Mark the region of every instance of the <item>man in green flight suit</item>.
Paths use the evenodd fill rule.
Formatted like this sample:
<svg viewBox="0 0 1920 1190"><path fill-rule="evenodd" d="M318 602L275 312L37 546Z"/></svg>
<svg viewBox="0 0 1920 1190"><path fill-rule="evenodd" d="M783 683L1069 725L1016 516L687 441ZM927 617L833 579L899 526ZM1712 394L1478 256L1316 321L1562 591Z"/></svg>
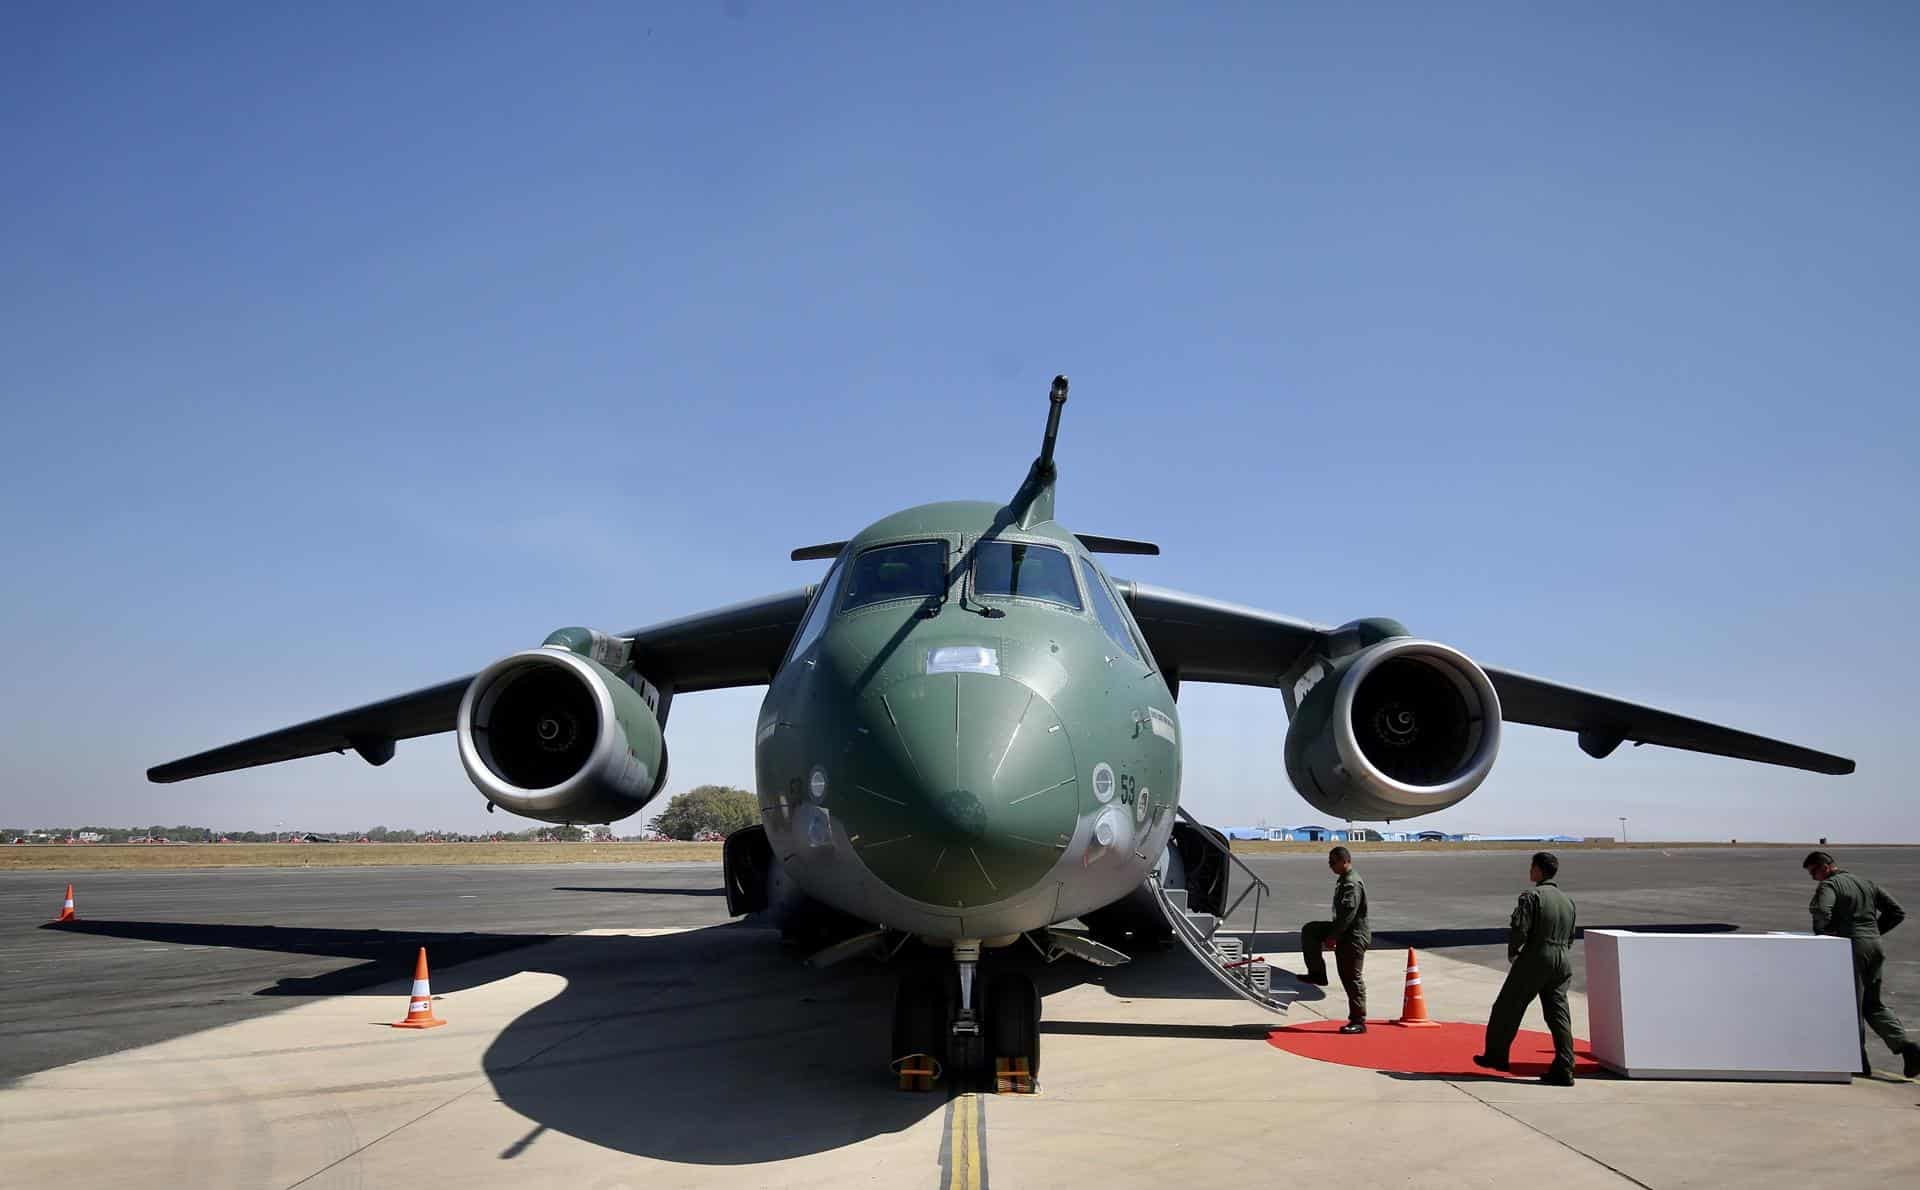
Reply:
<svg viewBox="0 0 1920 1190"><path fill-rule="evenodd" d="M1343 846L1334 846L1329 853L1328 864L1337 879L1333 901L1333 920L1308 922L1302 927L1301 940L1307 982L1324 987L1328 983L1323 951L1330 949L1335 953L1337 970L1348 999L1349 1021L1338 1032L1345 1034L1366 1033L1366 992L1363 974L1365 954L1371 943L1367 896L1362 881L1353 870L1350 852Z"/></svg>
<svg viewBox="0 0 1920 1190"><path fill-rule="evenodd" d="M1903 907L1872 882L1836 867L1832 854L1816 850L1806 856L1802 866L1818 884L1809 906L1815 934L1846 938L1851 940L1856 1009L1861 1047L1860 1075L1871 1074L1865 1047L1866 1026L1870 1026L1895 1054L1903 1057L1905 1078L1920 1076L1920 1045L1908 1040L1900 1020L1882 1001L1882 969L1885 962L1880 938L1904 921Z"/></svg>
<svg viewBox="0 0 1920 1190"><path fill-rule="evenodd" d="M1572 976L1567 952L1576 930L1575 903L1556 886L1558 857L1545 851L1534 854L1529 875L1535 887L1521 893L1511 918L1508 947L1511 967L1493 1006L1486 1029L1485 1052L1472 1058L1477 1066L1503 1071L1509 1070L1509 1050L1529 1002L1537 996L1555 1048L1554 1060L1540 1081L1555 1086L1573 1086L1574 1052L1570 1010L1566 993Z"/></svg>

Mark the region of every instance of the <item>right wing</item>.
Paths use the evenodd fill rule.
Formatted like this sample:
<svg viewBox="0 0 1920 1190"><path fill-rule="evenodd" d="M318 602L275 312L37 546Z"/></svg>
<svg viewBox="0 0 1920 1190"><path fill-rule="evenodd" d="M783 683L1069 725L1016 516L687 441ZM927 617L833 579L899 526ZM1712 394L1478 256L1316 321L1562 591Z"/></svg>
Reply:
<svg viewBox="0 0 1920 1190"><path fill-rule="evenodd" d="M632 631L634 663L644 678L665 690L688 692L769 683L805 611L813 587L805 587ZM164 783L350 749L376 765L391 758L395 741L453 730L460 703L474 674L441 684L241 741L150 768L149 781Z"/></svg>

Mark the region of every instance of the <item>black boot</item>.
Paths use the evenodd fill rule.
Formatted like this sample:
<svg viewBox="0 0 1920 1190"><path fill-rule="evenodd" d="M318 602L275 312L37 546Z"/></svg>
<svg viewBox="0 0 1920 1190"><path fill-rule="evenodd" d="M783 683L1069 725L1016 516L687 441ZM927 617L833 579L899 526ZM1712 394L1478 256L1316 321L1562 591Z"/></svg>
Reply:
<svg viewBox="0 0 1920 1190"><path fill-rule="evenodd" d="M1570 1087L1574 1085L1574 1077L1570 1071L1553 1069L1549 1069L1540 1079L1541 1083L1553 1086Z"/></svg>
<svg viewBox="0 0 1920 1190"><path fill-rule="evenodd" d="M1904 1076L1911 1079L1920 1077L1920 1043L1909 1042L1902 1051Z"/></svg>
<svg viewBox="0 0 1920 1190"><path fill-rule="evenodd" d="M1483 1068L1506 1072L1510 1070L1510 1063L1505 1060L1496 1061L1484 1054L1475 1054L1472 1059L1474 1064Z"/></svg>
<svg viewBox="0 0 1920 1190"><path fill-rule="evenodd" d="M1364 1021L1350 1021L1337 1031L1341 1034L1362 1034L1367 1032L1367 1026Z"/></svg>

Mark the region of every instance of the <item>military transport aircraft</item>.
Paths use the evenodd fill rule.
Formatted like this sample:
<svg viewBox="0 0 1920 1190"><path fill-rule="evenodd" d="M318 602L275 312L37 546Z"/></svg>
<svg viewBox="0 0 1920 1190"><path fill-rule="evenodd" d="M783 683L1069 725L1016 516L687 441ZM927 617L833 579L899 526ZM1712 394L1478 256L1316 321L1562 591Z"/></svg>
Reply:
<svg viewBox="0 0 1920 1190"><path fill-rule="evenodd" d="M1278 687L1289 719L1283 755L1290 782L1312 807L1342 820L1399 820L1451 807L1476 790L1495 763L1504 721L1568 730L1597 759L1630 740L1840 775L1855 767L1843 758L1490 666L1381 618L1330 627L1109 576L1096 554L1157 554L1152 544L1071 532L1055 519L1055 443L1069 385L1056 377L1040 453L1010 502L939 502L892 513L846 541L795 549L794 560L832 560L820 583L618 635L568 627L469 676L161 765L147 776L163 783L349 749L376 766L392 758L396 741L453 729L465 771L492 807L556 823L608 823L639 811L663 789L668 770L663 731L675 696L716 688L767 685L754 739L760 824L725 841L725 882L733 913L763 911L795 937L823 921L852 923L852 933L813 934L819 963L917 941L945 957L907 964L896 1000L892 1060L905 1086L995 1072L1037 1073L1040 1004L1030 978L1013 969L976 979L983 952L1026 942L1046 956L1121 962L1128 939L1178 937L1240 992L1271 1007L1264 966L1213 933L1227 906L1223 840L1179 810L1182 758L1177 695L1182 683L1219 682Z"/></svg>

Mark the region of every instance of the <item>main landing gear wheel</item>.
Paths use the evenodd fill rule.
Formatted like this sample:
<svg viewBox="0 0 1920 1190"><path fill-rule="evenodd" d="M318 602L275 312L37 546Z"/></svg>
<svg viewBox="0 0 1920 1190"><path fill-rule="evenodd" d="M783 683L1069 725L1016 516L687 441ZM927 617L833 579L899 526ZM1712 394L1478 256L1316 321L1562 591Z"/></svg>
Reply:
<svg viewBox="0 0 1920 1190"><path fill-rule="evenodd" d="M978 1032L968 1033L953 1033L949 1039L949 1055L955 1088L976 1089L983 1083L986 1069L986 1049L985 1038Z"/></svg>
<svg viewBox="0 0 1920 1190"><path fill-rule="evenodd" d="M902 973L897 990L893 1018L891 1065L902 1091L930 1091L943 1075L947 1062L947 1032L952 1013L950 997L944 972L918 970Z"/></svg>
<svg viewBox="0 0 1920 1190"><path fill-rule="evenodd" d="M1023 972L998 973L987 985L987 1038L993 1064L994 1090L1000 1093L1032 1094L1037 1090L1040 1053L1039 1023L1041 1012L1041 1001L1033 980Z"/></svg>

